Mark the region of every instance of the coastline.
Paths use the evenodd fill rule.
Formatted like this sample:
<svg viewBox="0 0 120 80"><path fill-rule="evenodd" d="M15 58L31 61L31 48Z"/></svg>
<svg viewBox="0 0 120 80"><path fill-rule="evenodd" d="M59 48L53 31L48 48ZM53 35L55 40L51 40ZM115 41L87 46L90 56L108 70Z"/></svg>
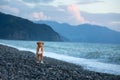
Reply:
<svg viewBox="0 0 120 80"><path fill-rule="evenodd" d="M70 63L62 61L47 57L44 57L44 64L37 64L36 61L36 57L34 53L27 51L22 51L15 48L10 47L3 45L0 44L0 79L5 80L49 80L81 80L79 79L84 80L120 80L120 75L114 75L110 74L102 73L91 71L86 70L84 69L80 66Z"/></svg>

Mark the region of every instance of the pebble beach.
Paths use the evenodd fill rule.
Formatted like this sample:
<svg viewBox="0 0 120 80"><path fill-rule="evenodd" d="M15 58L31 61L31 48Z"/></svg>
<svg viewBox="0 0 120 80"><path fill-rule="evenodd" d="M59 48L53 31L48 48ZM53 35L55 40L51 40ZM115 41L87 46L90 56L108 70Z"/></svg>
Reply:
<svg viewBox="0 0 120 80"><path fill-rule="evenodd" d="M0 80L120 80L120 75L109 74L96 72L83 69L81 66L66 62L55 59L48 57L44 57L44 64L38 63L36 63L36 55L34 53L27 51L21 51L15 48L0 44Z"/></svg>

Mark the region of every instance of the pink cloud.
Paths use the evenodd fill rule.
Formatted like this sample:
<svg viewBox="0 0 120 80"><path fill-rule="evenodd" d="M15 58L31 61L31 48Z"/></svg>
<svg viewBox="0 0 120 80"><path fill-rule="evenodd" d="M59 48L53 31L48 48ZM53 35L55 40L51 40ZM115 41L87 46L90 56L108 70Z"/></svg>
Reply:
<svg viewBox="0 0 120 80"><path fill-rule="evenodd" d="M72 16L73 18L74 16L74 20L75 18L78 24L81 23L82 23L86 22L84 18L81 14L79 9L77 5L69 5L67 6L67 10Z"/></svg>
<svg viewBox="0 0 120 80"><path fill-rule="evenodd" d="M37 20L45 20L49 18L42 12L34 12L33 15L34 19Z"/></svg>

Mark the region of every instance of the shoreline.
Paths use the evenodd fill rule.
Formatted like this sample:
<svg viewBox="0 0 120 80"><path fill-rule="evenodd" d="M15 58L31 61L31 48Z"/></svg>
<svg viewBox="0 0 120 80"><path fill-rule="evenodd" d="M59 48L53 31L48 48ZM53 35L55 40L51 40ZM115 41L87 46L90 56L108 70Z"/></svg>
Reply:
<svg viewBox="0 0 120 80"><path fill-rule="evenodd" d="M56 53L52 52L45 52L44 56L59 60L74 64L80 66L84 67L83 68L88 70L91 71L103 73L112 74L116 75L120 75L120 65L116 64L113 65L113 64L99 62L97 61L92 61L88 59L80 58L76 58L71 56L67 56L58 54L56 56ZM3 45L15 48L19 50L25 51L29 51L34 53L35 55L35 50L33 50L25 48L15 46L7 44L1 43L0 44ZM101 66L97 66L97 65L101 65ZM102 65L104 67L101 67Z"/></svg>
<svg viewBox="0 0 120 80"><path fill-rule="evenodd" d="M83 69L81 66L66 62L51 58L47 57L44 57L44 64L37 64L36 62L36 58L35 54L29 51L24 51L4 45L0 44L0 75L0 79L5 80L25 80L23 79L28 80L45 80L49 79L50 80L54 79L55 80L74 80L93 80L120 80L120 75L109 74L105 73L96 72Z"/></svg>

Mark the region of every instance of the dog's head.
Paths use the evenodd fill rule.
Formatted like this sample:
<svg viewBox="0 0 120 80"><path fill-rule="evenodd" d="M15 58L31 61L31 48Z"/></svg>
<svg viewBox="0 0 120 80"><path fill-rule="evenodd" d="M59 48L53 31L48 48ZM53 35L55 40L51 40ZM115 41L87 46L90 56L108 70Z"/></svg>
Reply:
<svg viewBox="0 0 120 80"><path fill-rule="evenodd" d="M38 42L37 43L38 47L43 47L44 43L45 42L40 41Z"/></svg>

